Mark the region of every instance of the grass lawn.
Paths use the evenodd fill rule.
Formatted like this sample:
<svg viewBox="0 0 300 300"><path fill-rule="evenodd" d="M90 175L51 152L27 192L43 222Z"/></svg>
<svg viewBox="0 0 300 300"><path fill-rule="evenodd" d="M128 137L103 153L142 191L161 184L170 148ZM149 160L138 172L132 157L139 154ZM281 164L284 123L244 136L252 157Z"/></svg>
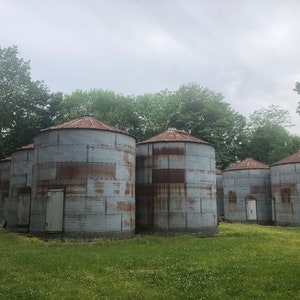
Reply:
<svg viewBox="0 0 300 300"><path fill-rule="evenodd" d="M162 236L140 235L128 240L95 240L91 241L75 240L60 241L54 240L47 242L0 230L0 299L198 299L300 299L300 228L291 228L238 224L221 223L217 237L203 238L186 235L167 237Z"/></svg>

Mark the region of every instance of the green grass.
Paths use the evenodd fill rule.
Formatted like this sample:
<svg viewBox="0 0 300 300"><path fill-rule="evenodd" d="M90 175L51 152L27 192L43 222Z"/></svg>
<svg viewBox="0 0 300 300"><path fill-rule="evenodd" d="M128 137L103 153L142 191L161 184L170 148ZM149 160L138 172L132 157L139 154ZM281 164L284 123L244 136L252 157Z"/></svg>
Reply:
<svg viewBox="0 0 300 300"><path fill-rule="evenodd" d="M289 228L239 224L222 223L219 228L219 233L216 237L202 238L186 235L181 235L169 237L144 235L127 240L95 240L91 241L75 240L60 241L54 240L47 242L0 230L0 299L223 299L300 299L300 228Z"/></svg>

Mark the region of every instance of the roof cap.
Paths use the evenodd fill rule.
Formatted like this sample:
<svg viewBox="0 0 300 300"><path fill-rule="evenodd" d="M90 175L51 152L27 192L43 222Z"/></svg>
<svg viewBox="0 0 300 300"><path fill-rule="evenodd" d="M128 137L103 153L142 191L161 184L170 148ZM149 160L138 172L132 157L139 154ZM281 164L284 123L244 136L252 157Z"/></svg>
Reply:
<svg viewBox="0 0 300 300"><path fill-rule="evenodd" d="M178 130L175 128L169 128L168 130L139 143L137 144L142 144L160 142L189 142L205 144L210 145L209 143L203 140L191 136L184 131L182 130Z"/></svg>
<svg viewBox="0 0 300 300"><path fill-rule="evenodd" d="M225 169L223 172L228 171L238 170L249 169L269 169L269 166L263 163L257 161L251 158L248 158L240 162Z"/></svg>

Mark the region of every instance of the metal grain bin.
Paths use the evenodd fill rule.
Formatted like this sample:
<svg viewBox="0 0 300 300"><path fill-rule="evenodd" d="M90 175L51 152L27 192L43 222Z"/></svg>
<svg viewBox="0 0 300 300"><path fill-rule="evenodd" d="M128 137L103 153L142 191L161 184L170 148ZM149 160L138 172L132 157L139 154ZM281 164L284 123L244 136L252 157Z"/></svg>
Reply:
<svg viewBox="0 0 300 300"><path fill-rule="evenodd" d="M270 169L271 169L272 197L273 196L272 210L273 220L275 224L279 225L300 226L300 151L297 152L273 164Z"/></svg>
<svg viewBox="0 0 300 300"><path fill-rule="evenodd" d="M103 123L89 115L87 115L66 123L43 130L36 136L35 140L32 193L30 232L34 234L47 233L61 234L65 236L105 236L109 237L116 236L132 236L135 232L135 155L136 143L135 138L115 127Z"/></svg>
<svg viewBox="0 0 300 300"><path fill-rule="evenodd" d="M10 175L11 163L11 157L7 157L7 158L0 160L0 227L2 227L6 225L8 217L9 194Z"/></svg>
<svg viewBox="0 0 300 300"><path fill-rule="evenodd" d="M250 158L248 158L243 161L223 170L224 207L224 216L226 221L249 222L254 222L264 224L272 223L271 183L270 180L270 170L269 166Z"/></svg>
<svg viewBox="0 0 300 300"><path fill-rule="evenodd" d="M216 184L215 161L215 152L214 147L204 141L188 135L184 132L173 129L169 130L143 142L137 144L136 208L137 232L187 232L196 233L200 235L211 235L217 232Z"/></svg>
<svg viewBox="0 0 300 300"><path fill-rule="evenodd" d="M12 152L10 181L9 196L8 221L7 228L12 231L28 231L29 227L30 212L31 192L32 170L33 162L33 158L34 144L30 144L17 149L13 152Z"/></svg>
<svg viewBox="0 0 300 300"><path fill-rule="evenodd" d="M217 213L219 218L222 219L224 216L224 200L223 181L223 175L221 170L220 169L216 169L216 189L217 207Z"/></svg>

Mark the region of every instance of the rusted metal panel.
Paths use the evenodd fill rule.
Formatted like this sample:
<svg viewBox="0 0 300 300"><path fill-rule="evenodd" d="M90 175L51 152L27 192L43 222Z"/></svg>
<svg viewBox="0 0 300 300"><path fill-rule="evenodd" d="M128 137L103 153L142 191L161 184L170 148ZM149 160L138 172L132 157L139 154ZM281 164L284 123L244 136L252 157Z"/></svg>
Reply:
<svg viewBox="0 0 300 300"><path fill-rule="evenodd" d="M79 163L67 162L62 163L57 163L57 179L72 179L91 178L95 177L109 179L115 179L115 171L116 167L115 164L103 162L87 163L83 162Z"/></svg>
<svg viewBox="0 0 300 300"><path fill-rule="evenodd" d="M155 169L153 170L152 171L152 183L184 183L185 181L185 170L183 169Z"/></svg>
<svg viewBox="0 0 300 300"><path fill-rule="evenodd" d="M154 146L153 149L153 155L184 155L185 153L185 148L183 147L167 147L169 146L160 147Z"/></svg>

